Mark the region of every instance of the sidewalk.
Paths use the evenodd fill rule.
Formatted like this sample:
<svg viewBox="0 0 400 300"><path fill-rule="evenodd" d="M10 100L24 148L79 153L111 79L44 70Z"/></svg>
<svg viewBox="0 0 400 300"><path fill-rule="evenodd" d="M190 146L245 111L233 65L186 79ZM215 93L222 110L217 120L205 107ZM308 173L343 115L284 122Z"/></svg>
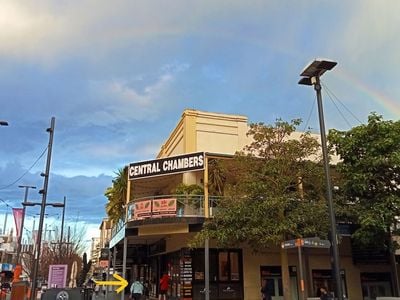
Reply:
<svg viewBox="0 0 400 300"><path fill-rule="evenodd" d="M96 296L94 293L92 296L92 300L120 300L121 298L121 294L118 294L114 292L108 292L108 295L106 296L103 295L103 293L100 293ZM129 294L125 295L124 300L128 300L129 298Z"/></svg>

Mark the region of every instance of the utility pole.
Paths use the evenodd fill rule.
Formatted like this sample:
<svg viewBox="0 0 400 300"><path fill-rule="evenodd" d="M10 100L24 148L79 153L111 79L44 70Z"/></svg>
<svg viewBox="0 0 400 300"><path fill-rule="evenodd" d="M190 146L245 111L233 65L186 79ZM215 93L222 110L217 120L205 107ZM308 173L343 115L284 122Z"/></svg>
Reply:
<svg viewBox="0 0 400 300"><path fill-rule="evenodd" d="M3 235L5 239L6 237L5 238L6 233L6 229L8 214L8 212L6 212L5 217L3 229ZM6 253L5 249L4 251L1 252L1 257L0 262L3 263L5 259Z"/></svg>
<svg viewBox="0 0 400 300"><path fill-rule="evenodd" d="M43 227L47 196L48 184L50 172L51 159L53 140L55 123L55 119L56 118L52 117L51 122L51 126L47 130L49 133L49 138L48 149L45 173L40 174L44 177L44 184L43 189L38 192L42 195L42 200L41 204L39 224L37 240L37 249L35 255L33 274L32 283L31 296L31 300L35 300L36 295L37 279L38 272L39 266L39 257L40 259L42 233Z"/></svg>
<svg viewBox="0 0 400 300"><path fill-rule="evenodd" d="M22 244L22 239L24 226L25 214L26 207L23 205L23 210L21 223L21 227L20 234L18 238L17 252L16 257L16 264L20 264L20 256ZM21 185L20 184L19 188L24 188L25 190L24 198L24 202L22 203L26 203L27 201L29 189L36 189L36 187L35 186Z"/></svg>
<svg viewBox="0 0 400 300"><path fill-rule="evenodd" d="M64 224L65 210L66 200L66 196L64 196L64 200L63 202L64 204L62 216L62 222L61 227L60 242L59 240L60 244L59 248L60 262L61 260L62 256L61 252L62 253L61 249L62 251L63 236Z"/></svg>
<svg viewBox="0 0 400 300"><path fill-rule="evenodd" d="M3 229L3 235L6 235L6 229L8 216L8 212L6 212L5 217Z"/></svg>

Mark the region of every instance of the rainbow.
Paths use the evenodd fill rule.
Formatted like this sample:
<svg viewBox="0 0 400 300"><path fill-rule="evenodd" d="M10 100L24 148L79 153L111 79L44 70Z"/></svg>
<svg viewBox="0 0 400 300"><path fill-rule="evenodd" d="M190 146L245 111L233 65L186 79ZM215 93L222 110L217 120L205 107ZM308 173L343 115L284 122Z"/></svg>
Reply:
<svg viewBox="0 0 400 300"><path fill-rule="evenodd" d="M350 83L364 94L370 99L382 107L395 118L400 118L400 100L396 100L392 98L380 91L368 85L352 74L342 68L339 68L333 72L334 74ZM380 113L377 111L378 115Z"/></svg>

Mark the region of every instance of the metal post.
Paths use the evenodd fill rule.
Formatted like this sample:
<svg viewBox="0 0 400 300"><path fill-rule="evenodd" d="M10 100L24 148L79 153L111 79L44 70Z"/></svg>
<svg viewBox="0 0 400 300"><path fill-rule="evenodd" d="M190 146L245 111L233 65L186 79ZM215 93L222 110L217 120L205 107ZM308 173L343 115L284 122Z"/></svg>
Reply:
<svg viewBox="0 0 400 300"><path fill-rule="evenodd" d="M4 225L3 230L3 235L6 235L5 230L6 232L6 226L7 222L8 212L6 212L5 217ZM5 250L1 252L1 257L0 262L3 263L6 258L5 255L6 257L6 252Z"/></svg>
<svg viewBox="0 0 400 300"><path fill-rule="evenodd" d="M390 243L392 243L392 245L390 247L390 257L391 271L392 283L395 297L399 297L400 293L399 282L397 267L397 264L395 254L396 249L395 251L393 244L393 240L392 235L391 228L389 228L389 233Z"/></svg>
<svg viewBox="0 0 400 300"><path fill-rule="evenodd" d="M108 248L108 263L106 277L106 281L109 281L110 279L110 273L111 257L111 251L109 247ZM107 300L108 298L108 292L109 290L108 286L104 286L102 287L106 288L106 293L105 295Z"/></svg>
<svg viewBox="0 0 400 300"><path fill-rule="evenodd" d="M67 241L67 257L70 258L70 252L69 248L70 242L70 226L68 226Z"/></svg>
<svg viewBox="0 0 400 300"><path fill-rule="evenodd" d="M46 242L47 230L48 232L47 228L47 224L43 224L45 225L44 234L44 238L42 238L42 241Z"/></svg>
<svg viewBox="0 0 400 300"><path fill-rule="evenodd" d="M205 290L204 288L205 296L205 300L210 300L210 286L209 281L210 283L209 276L209 239L205 239Z"/></svg>
<svg viewBox="0 0 400 300"><path fill-rule="evenodd" d="M322 101L320 80L319 75L311 78L315 90L317 95L317 99L319 120L320 125L321 145L322 149L327 192L328 208L330 220L331 242L332 246L333 260L334 274L336 283L335 288L335 296L339 300L343 300L343 296L341 282L339 258L337 237L336 226L336 219L333 204L331 182L329 165L326 135L325 130L324 118Z"/></svg>
<svg viewBox="0 0 400 300"><path fill-rule="evenodd" d="M124 239L123 250L123 264L122 277L125 278L126 278L126 269L127 251L127 238L125 235ZM121 294L121 300L124 300L124 291L122 291ZM115 270L115 263L113 266Z"/></svg>
<svg viewBox="0 0 400 300"><path fill-rule="evenodd" d="M66 205L66 196L64 196L63 205L64 205L63 208L62 218L61 229L59 245L59 254L60 256L59 259L61 263L62 253L63 236L64 224L65 211Z"/></svg>
<svg viewBox="0 0 400 300"><path fill-rule="evenodd" d="M21 227L20 234L18 238L17 252L16 257L16 264L20 264L20 256L22 245L22 239L24 226L25 214L26 209L24 205L23 206L23 210L22 214ZM24 200L23 204L27 202L28 194L30 188L35 189L37 188L34 186L21 185L20 188L25 188Z"/></svg>
<svg viewBox="0 0 400 300"><path fill-rule="evenodd" d="M55 119L56 118L52 117L51 122L51 126L46 130L50 133L49 138L47 158L46 166L46 170L44 174L44 185L43 190L39 191L42 195L42 199L40 213L39 225L37 239L37 249L35 255L33 275L32 283L31 296L31 300L35 300L36 294L37 281L37 277L39 266L39 260L41 249L41 243L43 226L45 213L48 185L50 169L52 149L53 140L55 123Z"/></svg>
<svg viewBox="0 0 400 300"><path fill-rule="evenodd" d="M205 267L205 274L204 278L205 282L205 286L204 290L205 294L205 300L209 300L210 298L210 287L209 260L209 241L208 237L205 241L204 248L205 253L204 257ZM203 178L204 186L204 200L205 218L209 218L210 216L209 202L208 185L208 158L206 155L205 159L204 180Z"/></svg>
<svg viewBox="0 0 400 300"><path fill-rule="evenodd" d="M3 229L3 235L6 235L6 229L8 216L8 212L6 212L5 217Z"/></svg>
<svg viewBox="0 0 400 300"><path fill-rule="evenodd" d="M299 268L300 290L300 300L304 300L305 298L305 294L304 277L303 271L302 254L302 250L301 241L297 247L298 251Z"/></svg>

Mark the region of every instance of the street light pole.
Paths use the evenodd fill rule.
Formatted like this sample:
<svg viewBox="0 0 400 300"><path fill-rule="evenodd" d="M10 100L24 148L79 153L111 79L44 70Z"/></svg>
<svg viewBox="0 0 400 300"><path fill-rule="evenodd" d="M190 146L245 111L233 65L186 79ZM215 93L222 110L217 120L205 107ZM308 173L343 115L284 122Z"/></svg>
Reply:
<svg viewBox="0 0 400 300"><path fill-rule="evenodd" d="M18 238L17 252L16 257L16 264L20 264L20 256L22 244L22 240L24 224L25 214L26 207L23 205L23 210L22 214L21 227L20 234ZM25 188L24 201L23 203L26 203L27 201L29 189L36 189L36 187L35 186L21 185L20 184L19 188Z"/></svg>
<svg viewBox="0 0 400 300"><path fill-rule="evenodd" d="M66 200L66 196L64 196L63 207L62 219L61 228L60 238L59 245L60 243L59 248L60 261L61 263L62 254L62 250L63 236L64 224L65 210Z"/></svg>
<svg viewBox="0 0 400 300"><path fill-rule="evenodd" d="M36 294L38 267L39 269L39 260L41 249L41 244L42 234L44 219L46 204L49 177L51 160L52 148L54 132L55 123L55 119L56 118L52 117L51 122L51 126L47 130L49 133L48 154L47 155L46 170L44 174L43 173L44 179L44 185L43 189L38 192L42 194L42 200L41 204L39 224L37 240L37 250L35 254L33 274L31 296L31 300L35 300Z"/></svg>
<svg viewBox="0 0 400 300"><path fill-rule="evenodd" d="M334 276L336 284L335 285L335 295L338 300L343 300L343 293L341 281L338 246L335 213L333 203L331 178L330 173L329 160L327 146L326 131L325 127L321 91L320 76L326 72L336 66L337 62L322 60L315 60L305 68L301 74L303 77L299 82L299 84L308 85L313 85L316 92L317 98L319 120L321 140L321 145L323 157L325 178L326 180L326 187L328 207L330 222L331 240L332 248Z"/></svg>

